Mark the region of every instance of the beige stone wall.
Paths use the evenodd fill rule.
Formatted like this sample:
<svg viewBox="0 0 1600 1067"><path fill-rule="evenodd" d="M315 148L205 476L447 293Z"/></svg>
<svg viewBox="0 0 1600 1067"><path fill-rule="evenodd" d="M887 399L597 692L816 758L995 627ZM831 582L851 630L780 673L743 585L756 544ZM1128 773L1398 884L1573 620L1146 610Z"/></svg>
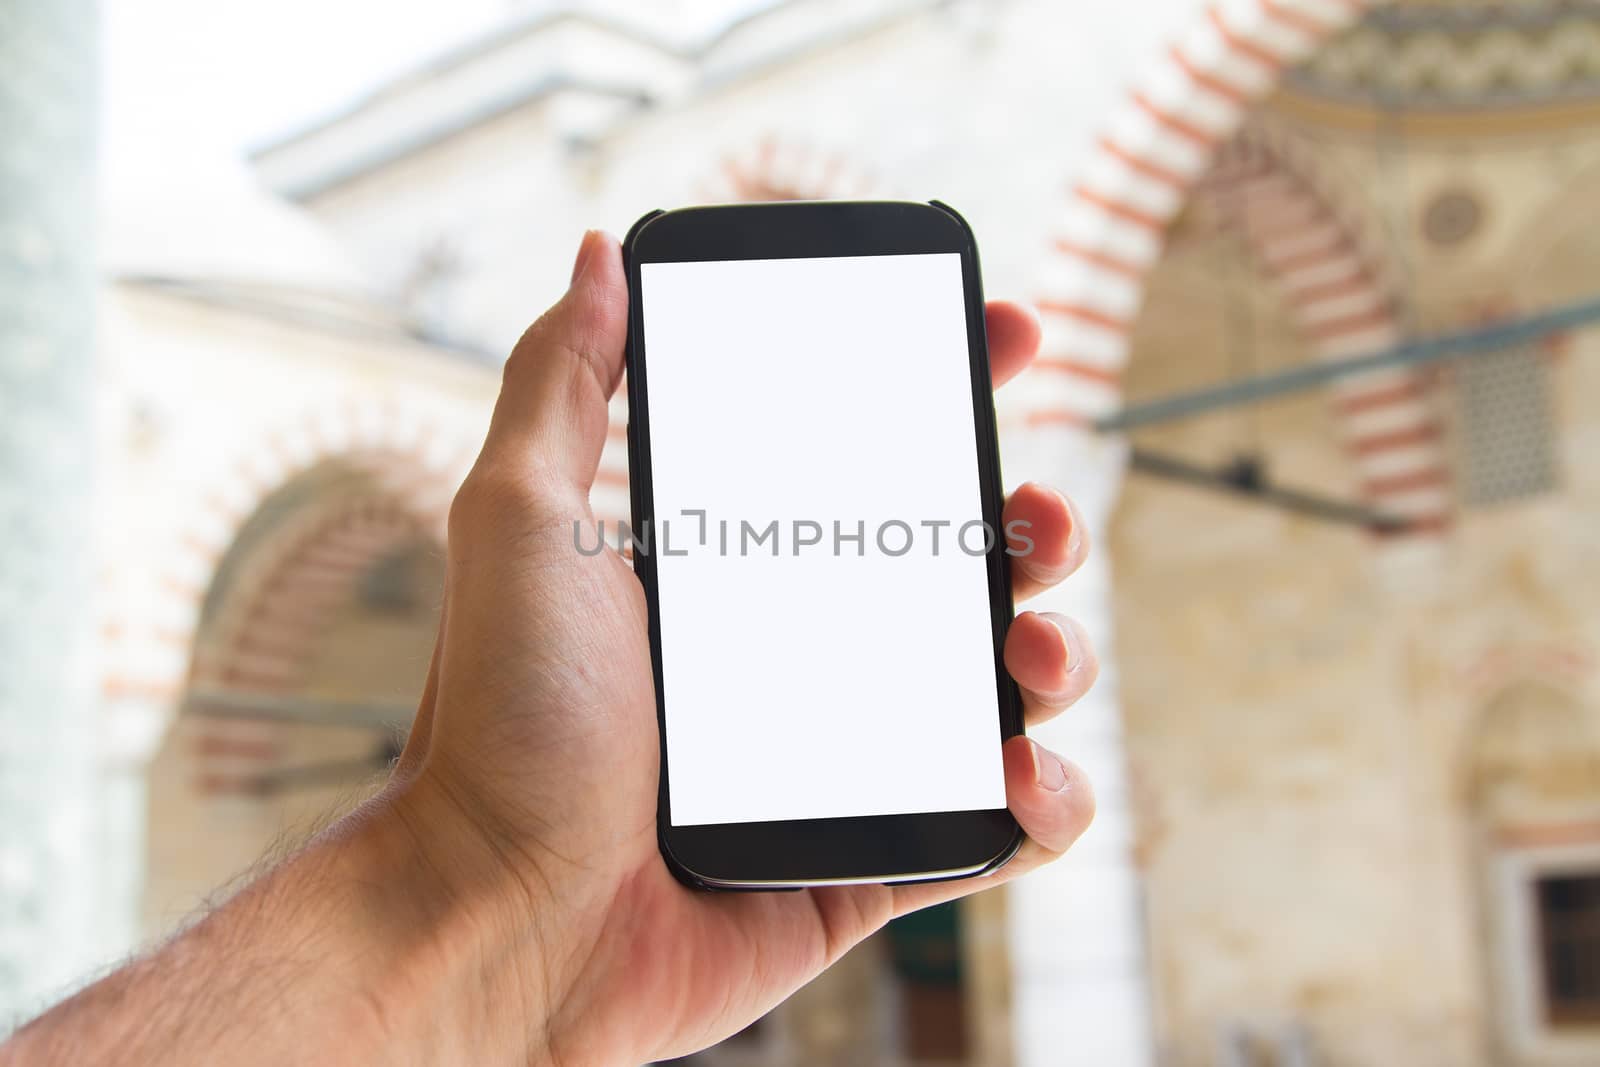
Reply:
<svg viewBox="0 0 1600 1067"><path fill-rule="evenodd" d="M1435 563L1381 561L1366 534L1131 475L1113 530L1118 652L1146 878L1159 1029L1175 1064L1213 1063L1220 1032L1236 1022L1269 1030L1295 1020L1308 1027L1319 1063L1449 1065L1530 1061L1503 1049L1504 963L1492 947L1497 903L1487 888L1498 823L1532 827L1600 825L1600 779L1567 773L1557 803L1534 781L1486 821L1474 798L1468 761L1484 711L1507 685L1528 679L1561 686L1579 707L1576 730L1596 736L1600 693L1589 667L1600 630L1593 524L1600 518L1600 485L1588 465L1600 421L1590 399L1600 395L1600 345L1589 332L1552 365L1564 472L1560 490L1536 499L1465 514ZM1371 138L1328 130L1301 130L1373 212L1396 211L1417 300L1430 324L1459 323L1498 296L1526 308L1600 288L1600 238L1580 226L1548 231L1551 210L1583 215L1551 159L1591 151L1578 134L1478 147L1412 138L1402 172L1385 163ZM1130 390L1137 399L1301 361L1306 353L1267 283L1242 279L1225 240L1209 235L1200 219L1166 256L1140 324ZM1262 443L1275 479L1350 499L1357 491L1323 396L1310 394L1141 432L1139 443L1212 463ZM1467 180L1488 204L1484 231L1453 251L1418 247L1413 213L1433 190Z"/></svg>

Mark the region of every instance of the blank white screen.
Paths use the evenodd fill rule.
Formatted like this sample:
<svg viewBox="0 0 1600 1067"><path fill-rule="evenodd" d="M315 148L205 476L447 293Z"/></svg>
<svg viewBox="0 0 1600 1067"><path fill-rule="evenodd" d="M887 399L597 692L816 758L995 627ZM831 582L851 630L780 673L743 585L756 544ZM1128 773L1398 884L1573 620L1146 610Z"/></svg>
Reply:
<svg viewBox="0 0 1600 1067"><path fill-rule="evenodd" d="M672 824L685 825L1004 808L986 560L957 546L961 525L982 518L960 257L949 254L642 264L642 302L655 508L664 696ZM880 526L893 519L911 526L910 551L891 557L876 543ZM742 521L758 532L780 523L776 559L769 540L741 554ZM821 524L822 544L795 548L795 520ZM833 540L835 520L846 535L864 525L865 547ZM884 532L891 552L908 541L900 527ZM684 510L705 510L706 545L698 544L702 521ZM966 543L981 551L982 532L973 528Z"/></svg>

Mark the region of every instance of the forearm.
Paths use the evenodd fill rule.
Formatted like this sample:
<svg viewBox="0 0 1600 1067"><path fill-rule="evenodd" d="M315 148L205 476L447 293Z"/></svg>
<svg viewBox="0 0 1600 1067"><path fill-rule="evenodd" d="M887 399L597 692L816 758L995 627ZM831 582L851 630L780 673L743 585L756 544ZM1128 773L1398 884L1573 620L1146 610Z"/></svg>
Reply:
<svg viewBox="0 0 1600 1067"><path fill-rule="evenodd" d="M0 1052L0 1065L111 1062L134 1064L296 1063L479 1064L538 1062L545 1034L531 1007L542 1002L532 961L531 924L509 914L519 906L494 879L494 856L466 853L432 856L418 848L418 821L434 817L397 795L378 799L328 832L166 945L84 990L20 1031Z"/></svg>

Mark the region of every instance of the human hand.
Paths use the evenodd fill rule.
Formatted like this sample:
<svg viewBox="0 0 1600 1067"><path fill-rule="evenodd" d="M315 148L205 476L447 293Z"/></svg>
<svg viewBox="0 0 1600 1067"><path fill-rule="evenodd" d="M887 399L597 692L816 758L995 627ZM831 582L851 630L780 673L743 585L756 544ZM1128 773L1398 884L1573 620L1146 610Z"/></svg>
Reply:
<svg viewBox="0 0 1600 1067"><path fill-rule="evenodd" d="M1060 855L1086 827L1094 812L1091 789L1079 769L1021 736L1003 746L1008 804L1029 837L1021 852L999 872L980 879L902 886L858 885L769 894L714 894L691 891L674 880L657 851L656 817L659 744L644 593L627 563L611 550L587 557L573 545L573 522L594 523L587 499L607 433L607 402L622 374L628 298L619 248L614 238L591 231L582 243L568 294L525 333L510 357L487 441L451 508L444 610L433 664L406 751L373 817L395 820L467 930L480 982L482 1024L506 1035L498 1050L515 1062L612 1065L684 1055L744 1028L894 916L1007 881ZM1023 690L1027 723L1045 722L1081 696L1095 678L1097 663L1083 631L1064 617L1024 612L1010 626L1004 662ZM1035 551L1014 561L1014 596L1023 600L1061 581L1080 564L1088 547L1081 523L1063 496L1029 483L1007 500L1003 520L1030 522ZM1040 342L1037 321L1018 305L994 302L986 309L994 382L999 386L1030 363Z"/></svg>

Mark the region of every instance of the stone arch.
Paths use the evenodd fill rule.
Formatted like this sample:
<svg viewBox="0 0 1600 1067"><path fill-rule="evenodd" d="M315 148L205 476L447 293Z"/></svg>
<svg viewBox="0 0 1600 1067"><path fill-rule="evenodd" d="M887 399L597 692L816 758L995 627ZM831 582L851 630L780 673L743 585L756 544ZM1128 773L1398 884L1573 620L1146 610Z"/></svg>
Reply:
<svg viewBox="0 0 1600 1067"><path fill-rule="evenodd" d="M188 509L172 517L161 555L145 565L157 577L152 596L131 598L112 609L104 626L106 640L101 679L102 696L111 714L108 728L140 734L128 747L152 752L170 723L193 667L192 655L205 602L222 561L249 521L274 492L322 464L339 463L361 471L395 500L425 530L442 542L448 503L471 461L474 444L445 418L400 401L353 399L309 411L251 438L246 446L221 466L208 485L187 495ZM138 716L129 712L134 705L144 709Z"/></svg>
<svg viewBox="0 0 1600 1067"><path fill-rule="evenodd" d="M218 563L197 622L185 707L217 700L290 698L310 688L318 653L337 621L355 609L414 616L419 608L430 616L438 604L443 582L442 538L437 517L415 508L381 476L384 457L357 456L324 461L296 475L264 500ZM191 770L201 792L258 792L259 776L281 761L285 730L269 718L212 718L189 724Z"/></svg>
<svg viewBox="0 0 1600 1067"><path fill-rule="evenodd" d="M1547 917L1540 902L1548 879L1591 876L1600 866L1600 715L1588 693L1561 677L1535 669L1512 676L1479 705L1466 725L1458 768L1458 781L1478 873L1484 990L1491 1008L1498 1042L1518 1062L1591 1061L1597 1049L1592 1029L1558 1029L1552 1026L1555 1005L1547 985L1553 967L1575 949L1564 939L1560 955L1553 955L1541 927Z"/></svg>
<svg viewBox="0 0 1600 1067"><path fill-rule="evenodd" d="M1600 719L1580 696L1557 680L1527 675L1502 687L1482 706L1470 726L1463 755L1462 777L1466 798L1481 818L1503 825L1561 823L1574 804L1591 808L1599 796L1595 784L1600 781Z"/></svg>
<svg viewBox="0 0 1600 1067"><path fill-rule="evenodd" d="M1093 539L1105 533L1128 461L1125 440L1088 431L1093 420L1121 409L1133 327L1150 273L1163 251L1167 231L1224 145L1236 135L1251 105L1277 85L1288 69L1368 10L1360 0L1216 0L1186 8L1170 45L1150 58L1102 123L1049 230L1035 293L1044 333L1040 358L1020 382L1003 393L1007 478L1053 479L1071 490ZM1036 730L1042 742L1071 753L1096 782L1098 809L1093 852L1080 851L1008 889L1013 965L1032 976L1028 998L1016 1002L1014 1017L1019 1060L1052 1063L1064 1029L1096 1035L1083 1055L1097 1062L1150 1064L1158 1059L1152 1038L1147 927L1136 907L1140 875L1133 862L1134 822L1114 668L1071 714ZM1030 606L1072 614L1093 631L1110 625L1112 572L1105 553L1093 554L1072 582L1043 595Z"/></svg>
<svg viewBox="0 0 1600 1067"><path fill-rule="evenodd" d="M1248 130L1223 147L1211 171L1198 183L1195 194L1210 198L1225 224L1238 232L1257 263L1279 288L1301 333L1318 359L1336 359L1390 347L1402 340L1396 298L1387 278L1388 264L1358 217L1319 185L1308 169L1296 165L1289 151ZM1380 511L1408 519L1407 534L1438 533L1450 525L1449 471L1425 380L1414 371L1393 368L1341 380L1330 388L1341 441L1359 480L1361 494Z"/></svg>
<svg viewBox="0 0 1600 1067"><path fill-rule="evenodd" d="M1576 691L1589 684L1595 668L1595 657L1584 645L1565 640L1537 640L1518 642L1497 642L1491 647L1475 653L1459 672L1463 693L1478 706L1488 706L1498 694L1531 677L1543 679L1545 683Z"/></svg>
<svg viewBox="0 0 1600 1067"><path fill-rule="evenodd" d="M181 697L170 702L173 720L149 758L144 801L150 821L142 840L144 883L143 915L147 930L159 931L262 856L379 787L384 767L398 753L426 667L442 598L444 559L435 518L410 504L380 478L380 457L356 453L323 460L293 475L263 499L218 561L196 619L191 664Z"/></svg>
<svg viewBox="0 0 1600 1067"><path fill-rule="evenodd" d="M1030 433L1056 431L1080 438L1093 419L1120 408L1133 326L1149 273L1162 253L1168 224L1202 185L1224 148L1238 133L1248 108L1278 84L1285 71L1375 5L1362 0L1221 0L1206 6L1202 16L1144 73L1103 128L1060 217L1044 264L1037 302L1046 333L1040 359L1029 373L1018 420ZM1279 164L1279 173L1249 175L1276 187L1278 220L1302 229L1298 234L1275 234L1263 257L1293 295L1297 315L1320 353L1347 355L1384 346L1396 337L1393 315L1376 266L1345 264L1295 255L1359 249L1337 206ZM1422 393L1416 381L1388 374L1349 383L1336 391L1335 403L1366 494L1413 520L1416 533L1438 533L1447 524L1448 480ZM1270 158L1258 145L1253 158L1258 165Z"/></svg>
<svg viewBox="0 0 1600 1067"><path fill-rule="evenodd" d="M1589 708L1595 666L1592 652L1583 644L1559 637L1497 643L1471 657L1469 666L1460 673L1459 699L1467 710L1451 745L1450 780L1455 797L1476 816L1488 814L1481 806L1487 773L1509 769L1536 770L1530 748L1522 743L1562 718L1590 720L1594 734L1589 743L1600 760L1600 717Z"/></svg>
<svg viewBox="0 0 1600 1067"><path fill-rule="evenodd" d="M303 723L266 705L309 708L356 697L385 706L413 700L431 643L436 593L418 592L401 618L375 620L368 582L392 561L420 558L426 569L408 588L442 588L444 527L449 501L472 456L471 444L442 410L393 401L348 401L311 411L275 430L249 435L241 452L219 466L210 493L193 493L188 513L175 517L169 552L151 564L163 574L162 595L129 614L121 670L105 677L108 728L138 722L146 733L136 753L150 776L142 797L152 816L142 843L145 878L143 921L148 931L165 930L219 884L332 809L349 805L353 790L371 789L380 756L391 754L408 715L395 715L393 724L322 717ZM236 715L186 713L232 698Z"/></svg>
<svg viewBox="0 0 1600 1067"><path fill-rule="evenodd" d="M801 141L768 134L752 145L725 154L716 169L699 181L695 190L705 202L763 202L791 200L861 198L884 193L878 178L845 156Z"/></svg>

